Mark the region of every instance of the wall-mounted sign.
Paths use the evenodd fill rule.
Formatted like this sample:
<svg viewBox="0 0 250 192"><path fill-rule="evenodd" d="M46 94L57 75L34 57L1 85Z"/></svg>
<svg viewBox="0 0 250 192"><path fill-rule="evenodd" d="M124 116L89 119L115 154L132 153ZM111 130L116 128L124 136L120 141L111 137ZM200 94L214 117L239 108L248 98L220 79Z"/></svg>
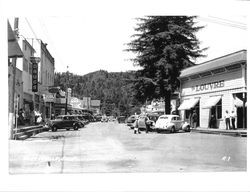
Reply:
<svg viewBox="0 0 250 192"><path fill-rule="evenodd" d="M192 91L198 92L203 91L212 90L224 87L225 83L224 85L224 80L219 81L213 82L212 82L199 85L192 86Z"/></svg>
<svg viewBox="0 0 250 192"><path fill-rule="evenodd" d="M36 63L32 63L32 92L38 92L38 64Z"/></svg>

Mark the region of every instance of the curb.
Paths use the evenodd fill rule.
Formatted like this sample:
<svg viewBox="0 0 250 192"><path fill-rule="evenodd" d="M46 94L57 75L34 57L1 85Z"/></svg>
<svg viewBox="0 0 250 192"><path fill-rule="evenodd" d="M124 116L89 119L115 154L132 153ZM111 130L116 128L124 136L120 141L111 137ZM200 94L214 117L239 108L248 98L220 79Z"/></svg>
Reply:
<svg viewBox="0 0 250 192"><path fill-rule="evenodd" d="M234 136L243 137L247 137L247 131L241 130L232 131L220 130L202 129L191 129L191 132L197 133L212 134L223 135Z"/></svg>

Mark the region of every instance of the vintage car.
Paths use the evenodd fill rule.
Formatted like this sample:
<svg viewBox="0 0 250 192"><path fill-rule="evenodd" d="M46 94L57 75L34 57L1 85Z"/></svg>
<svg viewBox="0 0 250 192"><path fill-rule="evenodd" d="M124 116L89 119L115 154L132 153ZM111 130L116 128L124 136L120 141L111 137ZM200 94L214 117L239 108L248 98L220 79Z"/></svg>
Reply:
<svg viewBox="0 0 250 192"><path fill-rule="evenodd" d="M152 113L153 114L141 115L139 116L138 123L138 128L141 130L145 130L146 128L146 123L148 124L150 128L149 130L150 132L153 128L154 129L155 124L159 116L160 115L156 114ZM133 126L134 128L135 124L135 122ZM148 118L147 122L146 119L146 118Z"/></svg>
<svg viewBox="0 0 250 192"><path fill-rule="evenodd" d="M125 118L126 120L125 116L120 116L117 118L118 122L119 123L125 123Z"/></svg>
<svg viewBox="0 0 250 192"><path fill-rule="evenodd" d="M190 124L180 119L180 116L176 115L161 115L156 122L154 129L158 132L163 131L171 131L169 132L173 133L180 130L186 131L190 131Z"/></svg>
<svg viewBox="0 0 250 192"><path fill-rule="evenodd" d="M82 127L82 122L78 119L76 115L58 115L55 120L52 120L48 122L48 125L50 129L54 132L58 130L59 129L64 129L68 130L72 129L77 130Z"/></svg>
<svg viewBox="0 0 250 192"><path fill-rule="evenodd" d="M126 120L127 126L128 126L132 128L133 128L134 123L135 121L138 117L138 115L132 115L128 117L127 122Z"/></svg>
<svg viewBox="0 0 250 192"><path fill-rule="evenodd" d="M81 123L83 128L86 124L88 124L89 121L85 118L83 117L85 116L79 115L75 115Z"/></svg>

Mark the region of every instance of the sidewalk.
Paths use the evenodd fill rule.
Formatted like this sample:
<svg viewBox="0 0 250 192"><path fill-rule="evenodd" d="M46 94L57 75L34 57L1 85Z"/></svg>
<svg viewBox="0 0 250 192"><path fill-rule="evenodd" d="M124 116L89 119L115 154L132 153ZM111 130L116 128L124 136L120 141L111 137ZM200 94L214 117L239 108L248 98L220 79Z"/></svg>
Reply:
<svg viewBox="0 0 250 192"><path fill-rule="evenodd" d="M240 128L242 129L231 130L219 129L213 128L215 129L209 128L205 128L199 127L195 129L191 129L191 132L205 133L208 134L214 134L227 135L234 136L247 137L247 129L244 129Z"/></svg>

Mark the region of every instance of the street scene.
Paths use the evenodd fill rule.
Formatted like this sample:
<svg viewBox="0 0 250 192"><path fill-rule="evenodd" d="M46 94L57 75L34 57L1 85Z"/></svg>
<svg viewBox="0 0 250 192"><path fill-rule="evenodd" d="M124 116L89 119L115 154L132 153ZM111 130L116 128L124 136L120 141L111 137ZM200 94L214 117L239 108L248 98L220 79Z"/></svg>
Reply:
<svg viewBox="0 0 250 192"><path fill-rule="evenodd" d="M247 172L247 75L246 16L219 17L215 16L143 16L139 18L117 15L121 22L115 22L113 16L105 15L101 18L87 16L82 18L60 17L35 18L29 17L15 17L7 19L8 39L8 107L9 174L28 174L109 173L135 173L204 172ZM229 36L231 43L226 46ZM215 30L217 35L212 35Z"/></svg>
<svg viewBox="0 0 250 192"><path fill-rule="evenodd" d="M117 122L94 122L76 131L72 130L68 131L62 130L55 132L44 132L31 137L23 141L19 141L15 140L10 142L10 152L9 161L11 174L34 173L63 173L114 172L119 173L126 172L197 172L246 171L246 138L236 137L221 135L184 132L179 132L172 134L149 132L141 131L141 134L134 134L132 130L124 123L120 124Z"/></svg>

